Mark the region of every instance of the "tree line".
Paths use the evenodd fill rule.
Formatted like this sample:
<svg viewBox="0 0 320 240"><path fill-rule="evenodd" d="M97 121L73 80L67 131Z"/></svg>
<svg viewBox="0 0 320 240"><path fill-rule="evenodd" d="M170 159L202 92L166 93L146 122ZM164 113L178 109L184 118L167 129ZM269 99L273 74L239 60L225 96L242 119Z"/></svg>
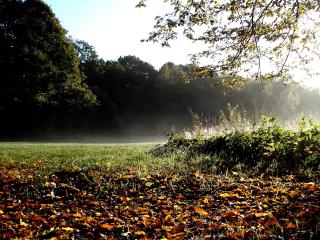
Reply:
<svg viewBox="0 0 320 240"><path fill-rule="evenodd" d="M89 43L69 37L50 8L42 0L2 0L0 4L0 63L1 67L0 96L0 138L49 137L63 135L67 136L86 135L162 135L171 130L178 130L188 126L193 121L190 111L212 116L216 116L230 104L239 106L251 115L260 113L286 116L299 112L316 112L320 102L319 93L294 84L284 86L281 82L274 81L263 86L258 82L250 81L246 84L231 88L221 84L219 75L200 77L193 76L192 65L177 65L168 61L158 71L150 64L134 56L124 56L115 61L103 60Z"/></svg>

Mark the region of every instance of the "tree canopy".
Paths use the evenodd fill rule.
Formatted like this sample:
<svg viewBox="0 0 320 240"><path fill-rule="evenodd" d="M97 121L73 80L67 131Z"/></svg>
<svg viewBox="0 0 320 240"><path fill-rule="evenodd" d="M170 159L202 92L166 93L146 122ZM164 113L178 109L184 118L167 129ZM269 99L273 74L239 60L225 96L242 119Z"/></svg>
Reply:
<svg viewBox="0 0 320 240"><path fill-rule="evenodd" d="M163 0L166 4L172 6L172 11L162 16L155 17L154 31L150 33L146 41L160 42L164 46L170 46L170 42L178 37L179 33L195 42L203 42L207 49L191 56L196 67L196 71L199 76L210 76L215 73L220 75L229 84L234 84L243 81L247 77L264 80L280 79L286 81L290 79L290 72L302 68L309 71L312 60L315 56L319 56L318 47L320 25L319 8L319 1L313 0L248 0L244 1L230 0L221 1L217 0ZM197 64L202 57L212 59L212 64L202 65ZM147 0L141 0L136 7L145 7Z"/></svg>
<svg viewBox="0 0 320 240"><path fill-rule="evenodd" d="M0 104L2 108L7 108L11 104L27 106L44 105L77 106L95 103L96 98L86 84L83 83L83 76L80 71L79 66L79 62L74 45L66 36L66 30L64 30L50 8L46 4L39 0L2 0L0 6L0 62L2 70L1 73L1 95Z"/></svg>

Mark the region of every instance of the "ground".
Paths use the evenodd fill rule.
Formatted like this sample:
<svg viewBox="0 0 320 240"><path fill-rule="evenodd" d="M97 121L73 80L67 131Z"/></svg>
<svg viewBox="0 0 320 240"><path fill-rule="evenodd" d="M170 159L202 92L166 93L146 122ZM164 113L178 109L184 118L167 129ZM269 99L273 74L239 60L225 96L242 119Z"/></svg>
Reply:
<svg viewBox="0 0 320 240"><path fill-rule="evenodd" d="M320 217L320 177L318 173L313 174L276 176L248 175L243 171L218 173L202 167L189 163L180 156L156 157L149 153L155 144L74 144L0 143L0 234L3 239L319 239Z"/></svg>

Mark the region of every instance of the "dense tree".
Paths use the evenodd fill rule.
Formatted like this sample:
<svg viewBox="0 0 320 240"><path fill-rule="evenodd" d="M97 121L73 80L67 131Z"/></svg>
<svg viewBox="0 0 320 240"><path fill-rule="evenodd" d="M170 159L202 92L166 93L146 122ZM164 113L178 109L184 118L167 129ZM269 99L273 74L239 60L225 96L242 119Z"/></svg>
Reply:
<svg viewBox="0 0 320 240"><path fill-rule="evenodd" d="M166 84L171 85L177 83L177 81L184 81L187 76L187 74L183 69L182 70L183 66L178 66L172 63L173 62L167 62L169 63L165 63L159 70L159 78L165 81Z"/></svg>
<svg viewBox="0 0 320 240"><path fill-rule="evenodd" d="M13 104L30 106L41 105L56 105L68 107L95 103L95 97L87 86L83 82L83 78L80 72L79 63L74 46L66 36L66 32L61 26L49 7L40 0L2 0L0 7L0 58L2 71L1 82L1 105L4 109Z"/></svg>
<svg viewBox="0 0 320 240"><path fill-rule="evenodd" d="M275 79L288 80L291 69L304 68L309 71L313 58L320 54L318 50L320 21L319 14L319 1L313 0L294 0L290 1L272 0L249 0L244 1L230 0L224 1L202 0L165 0L164 2L172 7L172 11L162 16L157 16L154 31L150 33L147 41L160 41L163 46L169 46L171 40L176 39L180 31L188 39L206 44L207 49L193 56L193 62L197 63L200 57L206 57L212 59L212 65L197 67L196 72L201 76L210 76L214 73L218 73L230 85L246 80L247 77L265 80ZM144 7L147 0L141 0L137 6Z"/></svg>
<svg viewBox="0 0 320 240"><path fill-rule="evenodd" d="M138 86L145 81L149 83L151 83L155 78L157 74L157 72L152 65L146 62L145 62L134 56L127 56L123 57L119 57L118 62L123 66L127 73L127 78L130 78L132 87L136 87Z"/></svg>

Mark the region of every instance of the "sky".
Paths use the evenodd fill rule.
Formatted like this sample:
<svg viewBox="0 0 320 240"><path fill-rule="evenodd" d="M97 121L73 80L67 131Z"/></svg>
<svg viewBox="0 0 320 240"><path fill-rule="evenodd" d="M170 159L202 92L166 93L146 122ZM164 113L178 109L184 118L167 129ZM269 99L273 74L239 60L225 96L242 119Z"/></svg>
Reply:
<svg viewBox="0 0 320 240"><path fill-rule="evenodd" d="M140 41L148 37L148 33L153 30L154 20L155 16L164 14L171 10L160 0L151 0L147 1L147 8L134 8L140 0L44 0L51 8L63 27L68 31L68 35L70 35L74 38L86 41L95 48L99 56L105 60L117 60L120 56L133 55L151 64L158 70L164 63L171 61L176 64L188 64L190 59L188 54L199 52L201 45L196 45L190 41L181 39L171 43L171 48L165 48L161 47L160 43L149 43ZM303 80L306 86L311 87L320 88L320 82L318 75L311 79ZM298 72L294 74L302 79L304 74Z"/></svg>
<svg viewBox="0 0 320 240"><path fill-rule="evenodd" d="M158 43L142 43L141 40L147 38L155 22L154 21L155 16L160 15L169 10L160 0L149 0L147 8L134 8L139 0L44 0L50 6L63 27L68 31L68 34L77 39L83 40L94 46L99 56L106 60L117 60L120 56L133 55L151 64L158 70L164 63L169 61L178 64L184 64L189 63L189 59L188 55L194 47L190 41L184 41L174 42L171 48L164 48Z"/></svg>

